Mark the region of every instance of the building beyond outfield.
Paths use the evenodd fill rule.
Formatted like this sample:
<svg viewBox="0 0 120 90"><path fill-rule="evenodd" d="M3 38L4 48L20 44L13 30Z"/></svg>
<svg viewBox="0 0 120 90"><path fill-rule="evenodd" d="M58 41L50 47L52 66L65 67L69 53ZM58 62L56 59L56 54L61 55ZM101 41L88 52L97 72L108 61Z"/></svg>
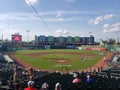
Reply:
<svg viewBox="0 0 120 90"><path fill-rule="evenodd" d="M69 36L65 37L61 36L57 37L51 36L39 35L41 36L35 36L35 43L39 45L76 45L74 46L79 45L94 45L94 37L92 36L88 37L84 37L76 36L75 37Z"/></svg>

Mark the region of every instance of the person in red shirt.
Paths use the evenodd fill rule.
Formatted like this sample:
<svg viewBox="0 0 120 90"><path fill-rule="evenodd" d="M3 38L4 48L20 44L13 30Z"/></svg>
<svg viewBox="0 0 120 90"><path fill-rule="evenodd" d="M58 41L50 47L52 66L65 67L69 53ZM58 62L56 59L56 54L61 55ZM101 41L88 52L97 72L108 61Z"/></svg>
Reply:
<svg viewBox="0 0 120 90"><path fill-rule="evenodd" d="M79 84L81 81L81 79L77 77L79 76L76 74L74 74L74 78L72 82L74 84Z"/></svg>
<svg viewBox="0 0 120 90"><path fill-rule="evenodd" d="M33 86L34 85L34 81L30 80L28 83L28 87L24 88L24 90L36 90L38 89Z"/></svg>

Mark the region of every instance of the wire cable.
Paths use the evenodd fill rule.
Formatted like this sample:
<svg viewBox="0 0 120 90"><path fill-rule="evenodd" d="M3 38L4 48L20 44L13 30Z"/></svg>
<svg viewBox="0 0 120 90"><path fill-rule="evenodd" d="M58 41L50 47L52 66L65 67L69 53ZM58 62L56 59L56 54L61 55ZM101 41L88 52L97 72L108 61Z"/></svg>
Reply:
<svg viewBox="0 0 120 90"><path fill-rule="evenodd" d="M38 12L31 3L31 2L32 1L28 0L28 4L29 3L31 7L37 15L42 22L51 34L53 35L53 33L50 29L47 24L43 19Z"/></svg>

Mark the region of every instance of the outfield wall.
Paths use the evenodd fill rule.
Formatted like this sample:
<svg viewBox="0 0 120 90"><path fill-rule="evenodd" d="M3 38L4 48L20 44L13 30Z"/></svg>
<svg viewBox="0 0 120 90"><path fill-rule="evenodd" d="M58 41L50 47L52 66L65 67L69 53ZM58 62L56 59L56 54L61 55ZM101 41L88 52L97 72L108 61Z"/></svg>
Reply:
<svg viewBox="0 0 120 90"><path fill-rule="evenodd" d="M95 50L102 51L106 51L106 48L99 48L95 47L97 48L94 47L92 48L86 48L86 50Z"/></svg>
<svg viewBox="0 0 120 90"><path fill-rule="evenodd" d="M110 51L116 51L120 52L120 45L106 45L107 50Z"/></svg>

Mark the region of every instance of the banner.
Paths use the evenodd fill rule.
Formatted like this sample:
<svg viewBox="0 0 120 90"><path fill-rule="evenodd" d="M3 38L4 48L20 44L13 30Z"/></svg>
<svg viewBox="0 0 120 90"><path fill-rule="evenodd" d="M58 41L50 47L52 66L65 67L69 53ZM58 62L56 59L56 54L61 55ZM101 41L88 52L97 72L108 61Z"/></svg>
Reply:
<svg viewBox="0 0 120 90"><path fill-rule="evenodd" d="M106 51L106 48L86 48L86 50L95 50L102 51Z"/></svg>

